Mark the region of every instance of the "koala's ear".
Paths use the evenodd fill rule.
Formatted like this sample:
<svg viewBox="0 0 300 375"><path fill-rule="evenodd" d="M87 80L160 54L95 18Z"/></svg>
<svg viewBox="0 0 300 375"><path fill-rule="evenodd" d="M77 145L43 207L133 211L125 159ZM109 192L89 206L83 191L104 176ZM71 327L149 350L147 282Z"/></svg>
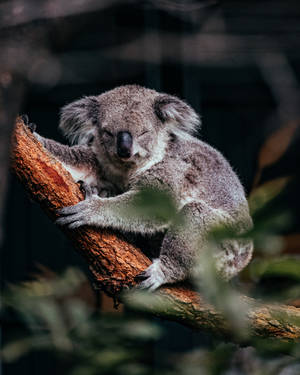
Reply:
<svg viewBox="0 0 300 375"><path fill-rule="evenodd" d="M158 96L155 100L154 105L154 109L157 116L163 123L171 123L179 129L184 131L190 134L194 133L200 126L201 122L199 117L195 111L186 103L178 98L174 96L165 94Z"/></svg>
<svg viewBox="0 0 300 375"><path fill-rule="evenodd" d="M87 144L91 141L94 136L95 131L97 125L99 121L99 117L100 105L97 97L93 96L88 96L81 99L71 103L65 106L61 109L61 113L59 127L62 131L64 135L68 138L71 144Z"/></svg>

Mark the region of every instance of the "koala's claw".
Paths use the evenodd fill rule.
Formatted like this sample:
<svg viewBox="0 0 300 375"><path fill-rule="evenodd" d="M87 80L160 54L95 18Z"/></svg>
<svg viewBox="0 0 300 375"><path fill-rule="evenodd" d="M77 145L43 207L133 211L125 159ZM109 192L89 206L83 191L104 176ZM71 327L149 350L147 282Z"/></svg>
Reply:
<svg viewBox="0 0 300 375"><path fill-rule="evenodd" d="M87 183L81 180L80 180L76 182L80 183L78 184L80 185L80 189L83 193L85 197L85 199L88 199L92 194L92 190L91 185L90 185Z"/></svg>
<svg viewBox="0 0 300 375"><path fill-rule="evenodd" d="M154 259L152 264L144 271L137 275L136 277L143 279L145 279L136 287L139 289L148 289L149 291L153 291L157 289L163 284L167 282L166 277L162 269L162 265L160 259Z"/></svg>
<svg viewBox="0 0 300 375"><path fill-rule="evenodd" d="M30 130L33 134L36 130L37 126L35 123L31 123L28 125L27 126Z"/></svg>
<svg viewBox="0 0 300 375"><path fill-rule="evenodd" d="M28 115L24 114L20 116L22 120L27 127L31 132L32 133L34 133L36 130L36 124L32 123L34 122L29 122L29 118Z"/></svg>
<svg viewBox="0 0 300 375"><path fill-rule="evenodd" d="M80 184L80 188L83 193L84 193L85 197L85 199L87 199L91 198L92 195L98 195L98 191L97 187L91 185L85 182L85 181L80 180L76 182Z"/></svg>
<svg viewBox="0 0 300 375"><path fill-rule="evenodd" d="M27 114L24 114L20 115L20 117L24 124L27 125L29 124L29 118Z"/></svg>
<svg viewBox="0 0 300 375"><path fill-rule="evenodd" d="M32 133L34 133L36 131L37 125L34 123L29 123L29 118L27 114L23 114L20 116L23 122Z"/></svg>
<svg viewBox="0 0 300 375"><path fill-rule="evenodd" d="M144 271L142 271L142 272L136 275L134 279L138 282L139 281L145 280L148 276L146 272Z"/></svg>
<svg viewBox="0 0 300 375"><path fill-rule="evenodd" d="M55 223L62 226L66 225L71 229L77 228L80 226L85 224L82 219L82 216L79 214L74 214L72 215L64 216L57 219Z"/></svg>
<svg viewBox="0 0 300 375"><path fill-rule="evenodd" d="M99 202L101 199L97 196L94 195L80 202L75 205L62 208L57 210L57 214L62 217L58 218L55 223L58 225L66 225L70 229L74 229L84 225L95 225L94 214L98 209Z"/></svg>

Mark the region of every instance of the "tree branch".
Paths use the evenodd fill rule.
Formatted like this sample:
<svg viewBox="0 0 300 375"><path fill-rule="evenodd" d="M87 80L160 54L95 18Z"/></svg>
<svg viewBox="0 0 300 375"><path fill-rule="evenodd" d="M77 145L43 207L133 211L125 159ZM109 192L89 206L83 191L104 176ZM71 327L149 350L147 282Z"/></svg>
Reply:
<svg viewBox="0 0 300 375"><path fill-rule="evenodd" d="M11 160L13 169L34 200L38 202L51 219L56 219L56 210L61 207L73 205L83 199L83 195L71 176L55 158L49 154L24 125L19 118L13 134ZM71 240L76 248L85 258L96 280L104 291L111 295L115 295L120 292L125 285L135 285L134 277L152 263L138 248L125 241L121 236L109 231L84 227L77 230L62 229ZM143 305L144 310L166 319L174 320L197 329L207 329L219 335L231 336L231 329L222 314L204 300L198 293L183 286L162 287L155 295L156 303L152 306L147 303ZM243 295L242 300L249 306L247 317L251 332L254 336L295 340L300 338L300 310L291 306L259 303ZM157 303L161 305L157 310Z"/></svg>

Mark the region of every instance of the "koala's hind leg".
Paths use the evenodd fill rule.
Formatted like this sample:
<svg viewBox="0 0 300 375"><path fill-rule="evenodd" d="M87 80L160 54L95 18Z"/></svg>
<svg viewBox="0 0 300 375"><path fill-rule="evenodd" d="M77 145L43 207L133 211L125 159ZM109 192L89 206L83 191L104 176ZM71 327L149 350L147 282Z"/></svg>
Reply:
<svg viewBox="0 0 300 375"><path fill-rule="evenodd" d="M154 290L166 283L172 283L183 280L189 277L194 265L196 256L201 250L206 241L209 230L219 223L229 224L232 220L229 214L222 210L214 209L210 207L204 202L195 202L187 205L181 210L186 223L179 227L171 227L165 235L162 245L159 258L155 259L153 262L140 276L143 280L140 285L141 288L149 288L149 290ZM240 241L233 240L228 242L224 241L220 247L220 252L216 258L216 263L217 271L225 278L229 279L239 272L250 260L252 252L252 245L251 241L245 242L241 245Z"/></svg>
<svg viewBox="0 0 300 375"><path fill-rule="evenodd" d="M155 259L152 264L139 276L145 280L140 283L140 288L148 288L153 291L163 284L168 283L172 283L186 279L189 275L194 265L196 253L204 242L209 228L217 219L215 210L211 208L203 202L196 202L185 205L181 212L185 222L182 226L174 226L170 227L164 238L161 249L159 258Z"/></svg>

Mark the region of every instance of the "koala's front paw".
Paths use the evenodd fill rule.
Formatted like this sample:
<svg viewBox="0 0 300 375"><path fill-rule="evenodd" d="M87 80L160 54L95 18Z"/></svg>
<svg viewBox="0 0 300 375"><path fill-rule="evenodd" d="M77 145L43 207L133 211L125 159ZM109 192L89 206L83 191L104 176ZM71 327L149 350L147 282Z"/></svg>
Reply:
<svg viewBox="0 0 300 375"><path fill-rule="evenodd" d="M97 187L89 184L84 181L80 180L76 182L80 184L80 188L83 193L84 193L85 199L88 199L92 197L92 195L98 195L98 191Z"/></svg>
<svg viewBox="0 0 300 375"><path fill-rule="evenodd" d="M149 291L153 291L160 287L161 285L166 283L167 282L165 273L164 273L160 259L154 259L152 264L144 271L138 275L136 277L137 280L143 280L137 287L140 289L148 289Z"/></svg>
<svg viewBox="0 0 300 375"><path fill-rule="evenodd" d="M96 195L92 195L92 197L80 202L73 206L65 207L57 211L57 213L62 216L56 220L56 224L61 225L66 225L70 229L74 229L84 225L95 225L97 221L97 212L101 203L101 199Z"/></svg>
<svg viewBox="0 0 300 375"><path fill-rule="evenodd" d="M27 114L24 114L20 116L23 122L29 129L33 134L35 132L37 127L35 123L29 123L29 118Z"/></svg>
<svg viewBox="0 0 300 375"><path fill-rule="evenodd" d="M107 189L101 189L99 193L99 196L103 198L107 198L112 196L111 192Z"/></svg>

